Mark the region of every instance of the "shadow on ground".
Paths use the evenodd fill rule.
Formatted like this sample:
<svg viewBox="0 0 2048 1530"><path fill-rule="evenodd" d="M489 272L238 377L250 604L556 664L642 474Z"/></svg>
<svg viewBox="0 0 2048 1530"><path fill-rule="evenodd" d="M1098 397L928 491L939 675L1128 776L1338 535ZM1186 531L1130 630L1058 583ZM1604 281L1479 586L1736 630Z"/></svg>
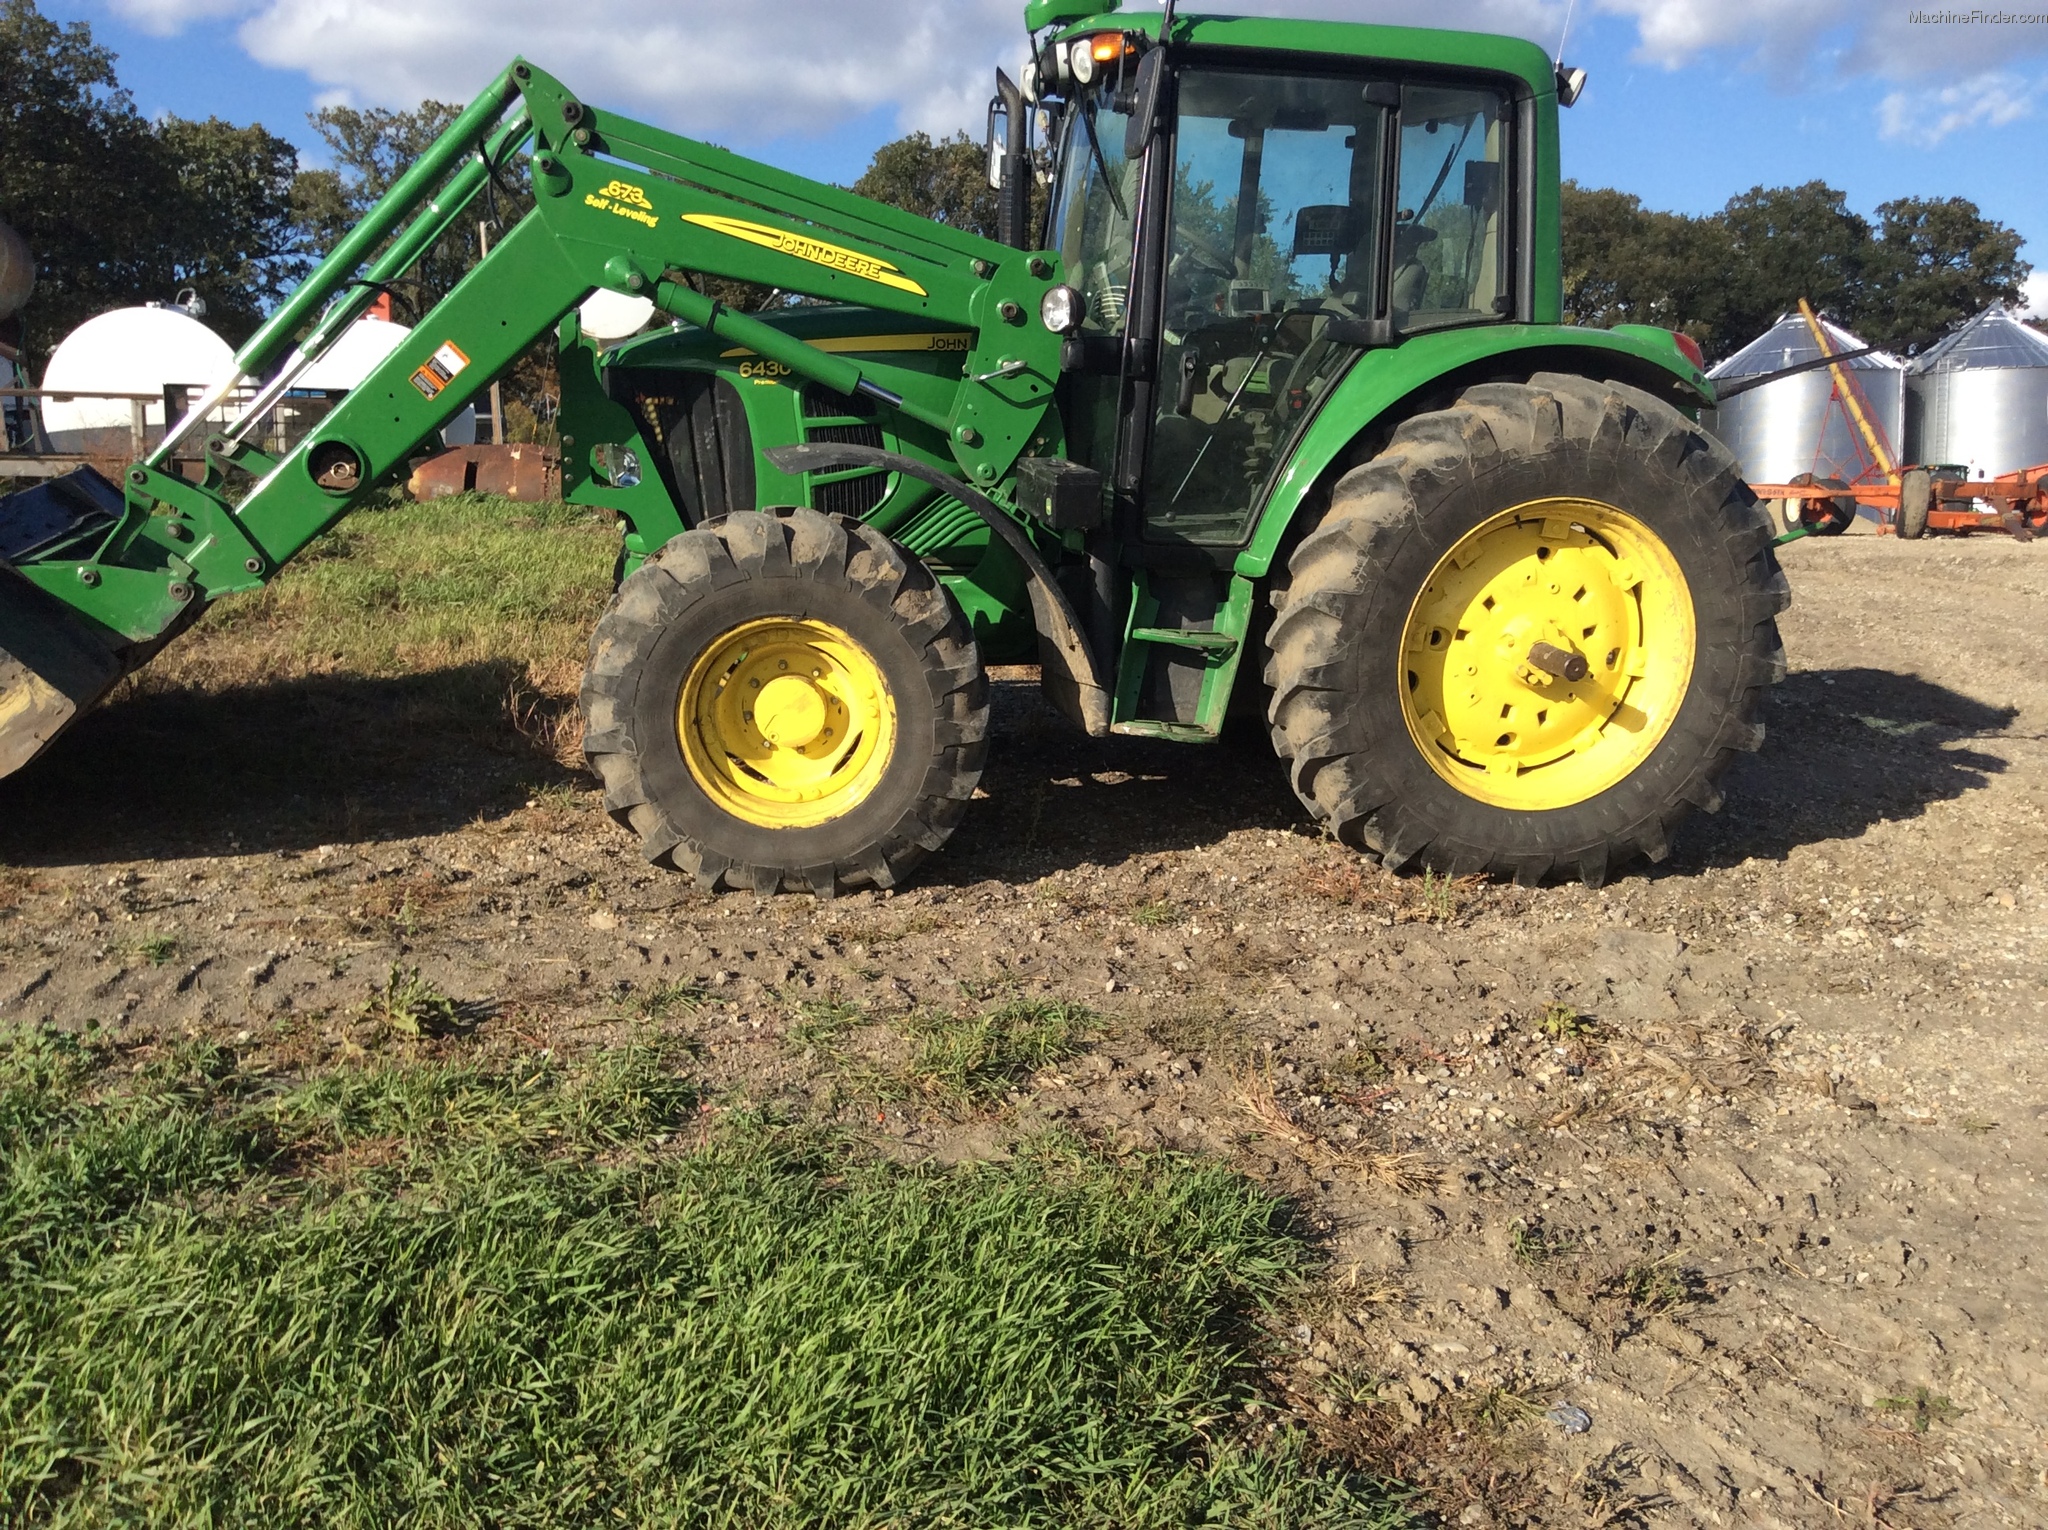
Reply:
<svg viewBox="0 0 2048 1530"><path fill-rule="evenodd" d="M1772 694L1766 743L1758 755L1741 760L1723 783L1726 801L1720 814L1689 823L1666 870L1679 873L1756 858L1781 859L1799 845L1858 837L1877 823L1916 817L1931 803L1959 798L2007 769L2006 760L1967 745L1966 740L1993 740L2017 718L2016 708L1989 705L1916 677L1872 667L1792 673Z"/></svg>
<svg viewBox="0 0 2048 1530"><path fill-rule="evenodd" d="M579 779L512 723L510 701L524 677L523 667L495 660L399 677L327 676L213 690L179 687L134 689L82 719L31 766L0 783L0 860L15 864L63 864L161 859L312 847L443 832L518 808L535 790ZM527 726L544 725L565 703L528 697Z"/></svg>
<svg viewBox="0 0 2048 1530"><path fill-rule="evenodd" d="M522 677L518 666L493 661L398 678L322 677L222 690L137 690L86 718L33 766L0 784L0 861L21 865L130 861L296 849L445 832L518 809L536 790L592 780L561 765L539 739L513 725L506 699ZM949 846L919 874L928 885L1028 881L1063 870L1215 844L1235 829L1311 830L1257 719L1237 720L1216 745L1194 746L1131 738L1086 739L1044 707L1030 681L997 683L994 733L984 792ZM2005 762L1960 741L1997 736L2016 715L1910 676L1865 668L1796 673L1775 691L1765 751L1730 773L1722 814L1688 824L1667 873L1783 855L1799 844L1849 837L1984 786Z"/></svg>

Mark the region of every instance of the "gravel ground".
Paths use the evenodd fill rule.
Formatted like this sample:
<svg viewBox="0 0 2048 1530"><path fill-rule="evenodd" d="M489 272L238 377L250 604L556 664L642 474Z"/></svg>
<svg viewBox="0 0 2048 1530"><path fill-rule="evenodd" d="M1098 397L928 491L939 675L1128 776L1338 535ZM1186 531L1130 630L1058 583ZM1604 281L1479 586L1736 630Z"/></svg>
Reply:
<svg viewBox="0 0 2048 1530"><path fill-rule="evenodd" d="M583 778L506 738L408 737L350 785L264 766L283 715L313 750L404 725L403 681L130 696L0 791L0 1012L152 1046L196 1034L239 1048L252 1066L304 1067L384 1046L587 1047L655 1028L685 1036L725 1097L837 1120L906 1157L984 1157L1051 1125L1121 1151L1163 1147L1219 1154L1293 1195L1331 1259L1324 1287L1273 1336L1269 1393L1339 1451L1418 1481L1450 1525L2040 1525L2048 1491L2048 1316L2039 1300L2048 1142L2042 934L2048 933L2048 551L1999 539L1910 543L1864 536L1785 549L1797 601L1783 623L1791 663L1761 756L1738 767L1720 816L1691 824L1670 861L1593 891L1398 880L1313 832L1256 731L1207 749L1074 736L1020 675L1000 680L994 761L968 825L908 889L832 901L706 897L644 867ZM1091 1039L1046 1067L946 1074L932 1041L1058 1001ZM411 968L461 1004L463 1037L414 1043L364 1005Z"/></svg>

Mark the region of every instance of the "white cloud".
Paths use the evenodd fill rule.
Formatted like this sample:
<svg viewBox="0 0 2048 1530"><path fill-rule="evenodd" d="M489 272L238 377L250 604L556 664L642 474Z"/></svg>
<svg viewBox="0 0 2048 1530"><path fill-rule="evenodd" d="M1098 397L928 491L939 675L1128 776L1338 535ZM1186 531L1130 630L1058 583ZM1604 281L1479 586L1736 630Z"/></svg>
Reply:
<svg viewBox="0 0 2048 1530"><path fill-rule="evenodd" d="M467 100L516 53L526 55L592 101L611 104L696 136L742 141L823 133L876 109L892 109L899 129L978 131L995 65L1017 72L1025 51L1021 0L593 0L566 6L555 0L150 0L111 0L123 16L164 34L198 19L242 14L241 43L259 63L306 74L315 86L370 105L409 106L424 98ZM1564 15L1564 0L1387 0L1373 8L1373 20L1506 32L1553 45ZM1231 12L1360 20L1359 0L1235 0ZM1153 9L1142 0L1130 0L1132 11Z"/></svg>
<svg viewBox="0 0 2048 1530"><path fill-rule="evenodd" d="M580 93L698 136L745 142L790 135L819 135L876 110L891 112L899 129L977 130L993 67L1022 61L1021 0L582 0L242 0L109 0L125 18L162 35L201 19L242 15L241 43L260 63L304 73L320 89L366 103L408 107L423 98L467 99L517 51L558 75ZM2019 59L2048 51L2048 26L1914 25L1908 0L1877 6L1865 0L1577 0L1576 36L1597 11L1634 23L1642 61L1674 70L1716 54L1786 85L1832 84L1859 75L1900 83L1994 76L2001 95L1946 96L1974 86L1945 85L1931 111L1900 91L1879 106L1887 136L1926 144L1963 129L2007 123L2026 109L2008 72ZM1232 0L1231 13L1402 23L1506 33L1556 47L1567 0ZM1149 0L1126 0L1133 12L1154 8Z"/></svg>
<svg viewBox="0 0 2048 1530"><path fill-rule="evenodd" d="M899 0L887 6L830 0L781 0L771 9L749 0L698 0L654 5L646 0L594 0L568 7L551 0L445 0L429 7L412 0L274 0L242 26L242 43L262 63L302 71L321 84L347 87L366 100L396 105L430 96L462 100L482 86L516 52L529 56L588 99L644 113L656 108L666 123L696 135L754 138L817 133L876 108L895 104L910 126L921 98L957 79L970 59L982 77L1019 34L1011 0Z"/></svg>
<svg viewBox="0 0 2048 1530"><path fill-rule="evenodd" d="M1592 0L1599 11L1633 19L1638 32L1640 58L1676 70L1709 53L1729 53L1745 65L1782 80L1871 76L1894 81L1981 74L2048 51L2048 26L1967 20L1971 12L1896 0L1881 6L1865 0ZM1956 15L1954 22L1915 21L1915 16ZM2019 6L2014 12L2034 12L2037 7Z"/></svg>
<svg viewBox="0 0 2048 1530"><path fill-rule="evenodd" d="M157 37L174 35L192 22L244 14L253 8L251 0L113 0L112 9L141 30Z"/></svg>
<svg viewBox="0 0 2048 1530"><path fill-rule="evenodd" d="M1595 0L1598 11L1633 18L1638 29L1640 58L1670 69L1681 68L1704 53L1727 50L1766 67L1789 57L1802 65L1818 37L1851 12L1846 0L1686 0Z"/></svg>
<svg viewBox="0 0 2048 1530"><path fill-rule="evenodd" d="M1889 92L1879 104L1880 133L1885 140L1931 147L1958 130L1979 126L1998 127L2031 115L2036 87L2015 74L1992 72L1937 90L1927 87Z"/></svg>
<svg viewBox="0 0 2048 1530"><path fill-rule="evenodd" d="M2037 319L2048 319L2048 270L2038 271L2027 279L2024 289L2024 316Z"/></svg>

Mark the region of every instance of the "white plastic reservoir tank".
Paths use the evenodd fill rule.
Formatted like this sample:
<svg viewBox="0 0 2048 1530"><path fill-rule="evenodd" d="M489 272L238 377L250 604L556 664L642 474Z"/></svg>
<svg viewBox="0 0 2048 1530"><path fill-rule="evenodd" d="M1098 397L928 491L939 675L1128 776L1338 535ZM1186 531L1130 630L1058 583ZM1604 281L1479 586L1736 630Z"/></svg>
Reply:
<svg viewBox="0 0 2048 1530"><path fill-rule="evenodd" d="M153 305L113 310L85 321L60 342L45 367L41 386L56 393L72 390L150 395L144 406L146 428L159 435L165 426L162 391L168 383L205 389L233 374L233 353L227 343L198 320L176 308ZM125 457L132 451L132 405L128 400L76 397L69 402L45 398L42 415L54 449L61 452L104 452Z"/></svg>
<svg viewBox="0 0 2048 1530"><path fill-rule="evenodd" d="M355 320L297 381L298 390L340 394L359 386L371 371L382 362L412 333L411 327L399 322L366 316ZM474 406L466 407L441 432L444 445L474 445L477 432Z"/></svg>
<svg viewBox="0 0 2048 1530"><path fill-rule="evenodd" d="M354 388L411 333L410 327L398 322L366 317L355 320L307 370L298 381L297 386L307 390L340 392Z"/></svg>

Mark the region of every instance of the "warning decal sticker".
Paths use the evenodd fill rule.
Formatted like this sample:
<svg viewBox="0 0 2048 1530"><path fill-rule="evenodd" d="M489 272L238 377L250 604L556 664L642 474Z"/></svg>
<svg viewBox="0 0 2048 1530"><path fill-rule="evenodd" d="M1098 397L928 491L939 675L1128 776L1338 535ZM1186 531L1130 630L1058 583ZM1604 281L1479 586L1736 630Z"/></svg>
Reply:
<svg viewBox="0 0 2048 1530"><path fill-rule="evenodd" d="M469 363L469 358L450 340L438 346L427 361L412 374L411 382L428 400L436 397Z"/></svg>

